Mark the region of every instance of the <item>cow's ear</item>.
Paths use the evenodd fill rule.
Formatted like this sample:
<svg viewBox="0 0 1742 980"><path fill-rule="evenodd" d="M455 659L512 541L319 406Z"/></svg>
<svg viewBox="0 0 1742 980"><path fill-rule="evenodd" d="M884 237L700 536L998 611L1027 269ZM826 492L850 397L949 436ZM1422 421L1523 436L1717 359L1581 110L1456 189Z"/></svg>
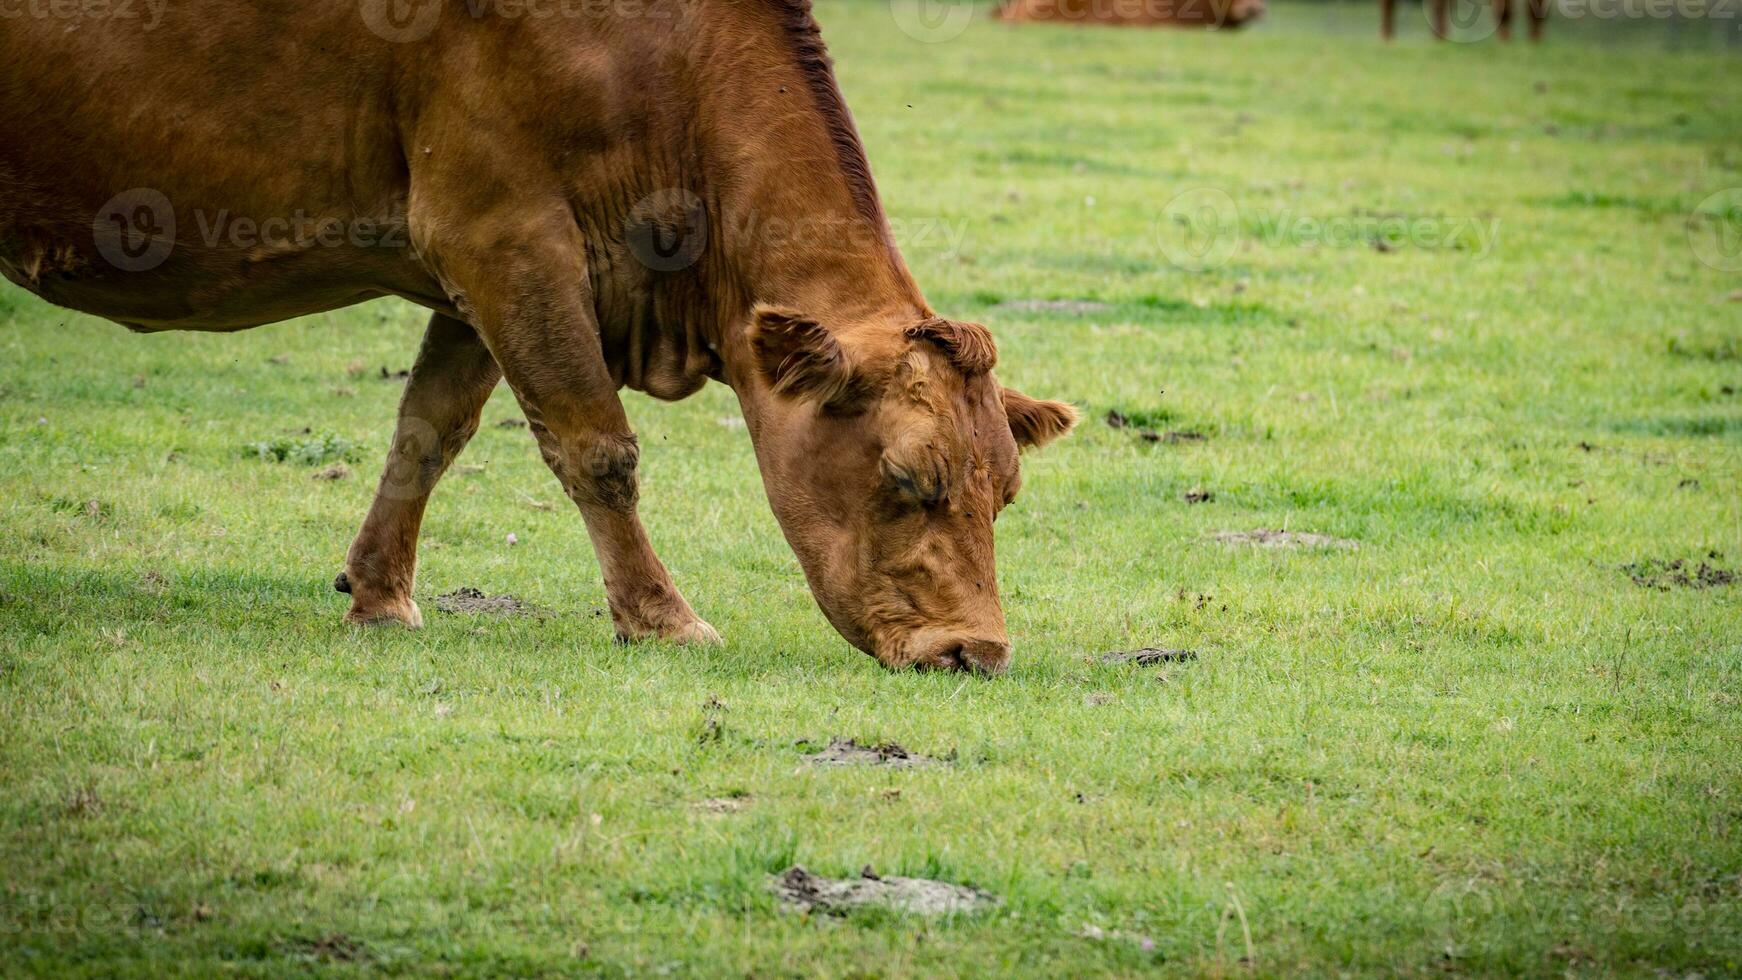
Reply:
<svg viewBox="0 0 1742 980"><path fill-rule="evenodd" d="M1010 428L1020 448L1040 447L1064 435L1078 422L1079 415L1075 408L1065 403L1035 399L1009 388L1004 388L1002 394Z"/></svg>
<svg viewBox="0 0 1742 980"><path fill-rule="evenodd" d="M789 310L758 305L755 311L750 338L759 369L774 392L813 399L834 409L847 409L862 401L870 393L849 353L829 331L815 320Z"/></svg>
<svg viewBox="0 0 1742 980"><path fill-rule="evenodd" d="M997 354L995 342L986 327L976 323L950 320L939 317L930 317L907 329L906 333L909 338L930 341L943 350L959 370L969 375L989 373L996 364Z"/></svg>

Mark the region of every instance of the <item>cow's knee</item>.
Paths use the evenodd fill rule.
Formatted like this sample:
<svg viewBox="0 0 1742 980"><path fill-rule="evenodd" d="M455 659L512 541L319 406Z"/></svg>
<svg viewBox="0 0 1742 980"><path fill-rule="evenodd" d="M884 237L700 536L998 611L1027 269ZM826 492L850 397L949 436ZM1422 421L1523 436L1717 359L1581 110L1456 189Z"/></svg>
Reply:
<svg viewBox="0 0 1742 980"><path fill-rule="evenodd" d="M552 462L569 494L580 504L600 506L621 513L633 512L638 500L638 477L639 449L637 439L631 434L607 434L592 437L558 453Z"/></svg>

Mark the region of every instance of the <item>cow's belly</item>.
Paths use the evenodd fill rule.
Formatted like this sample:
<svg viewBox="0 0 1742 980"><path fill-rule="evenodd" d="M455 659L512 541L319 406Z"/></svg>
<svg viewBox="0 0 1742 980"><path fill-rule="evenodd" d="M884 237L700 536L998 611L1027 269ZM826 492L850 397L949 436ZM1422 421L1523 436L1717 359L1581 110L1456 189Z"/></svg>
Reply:
<svg viewBox="0 0 1742 980"><path fill-rule="evenodd" d="M407 250L325 244L318 240L294 240L251 248L211 247L181 239L140 240L131 251L93 231L85 241L56 240L35 234L0 249L0 274L51 303L115 321L135 331L189 330L233 331L346 306L385 295L399 295L440 310L449 308L444 296Z"/></svg>

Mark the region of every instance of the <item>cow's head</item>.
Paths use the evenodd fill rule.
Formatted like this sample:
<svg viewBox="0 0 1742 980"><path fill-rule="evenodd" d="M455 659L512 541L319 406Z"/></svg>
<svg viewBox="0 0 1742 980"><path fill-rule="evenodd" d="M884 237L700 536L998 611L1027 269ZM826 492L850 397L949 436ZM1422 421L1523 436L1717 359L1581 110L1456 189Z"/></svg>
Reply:
<svg viewBox="0 0 1742 980"><path fill-rule="evenodd" d="M751 425L770 503L824 613L844 637L888 666L997 671L1006 667L1011 650L996 587L992 522L1020 489L1018 450L1044 444L1066 433L1078 418L1070 405L1034 399L999 385L991 372L997 354L985 327L933 317L903 325L837 329L792 311L758 307L750 334L760 395Z"/></svg>

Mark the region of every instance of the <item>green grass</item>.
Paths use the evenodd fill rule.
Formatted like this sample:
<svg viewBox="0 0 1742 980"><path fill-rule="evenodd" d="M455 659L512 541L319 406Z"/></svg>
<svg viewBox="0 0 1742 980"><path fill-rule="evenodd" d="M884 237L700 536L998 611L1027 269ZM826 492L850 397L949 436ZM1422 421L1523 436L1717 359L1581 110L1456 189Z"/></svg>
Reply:
<svg viewBox="0 0 1742 980"><path fill-rule="evenodd" d="M349 630L329 583L366 508L400 390L378 372L408 366L423 316L385 302L232 336L136 335L0 290L0 974L348 973L797 975L1242 973L1735 975L1742 971L1742 586L1642 588L1623 566L1680 559L1742 567L1742 276L1697 261L1689 216L1714 191L1742 186L1742 112L1734 54L1592 40L1587 24L1530 45L1430 45L1418 29L1386 48L1366 8L1277 5L1261 29L1238 35L975 26L945 45L908 40L881 4L830 5L820 14L910 263L936 306L994 326L1008 383L1085 408L1081 432L1027 460L1024 496L1000 523L1000 572L1018 659L1000 680L889 674L836 638L815 608L767 510L732 397L717 385L678 406L627 398L645 450L643 514L680 587L729 640L724 650L613 646L585 530L542 465L505 391L434 504L424 532L421 633ZM830 875L875 868L975 884L1005 899L995 912L936 923L883 914L807 918L778 912L764 876L796 861ZM1194 273L1165 260L1166 203L1192 187L1222 188L1239 207L1228 261ZM1376 216L1496 227L1493 247L1303 243L1299 224ZM807 768L800 755L834 736L895 741L953 764L912 771ZM1358 550L1256 551L1210 541L1213 532L1283 526L1358 540ZM551 615L507 620L440 614L431 598L463 585L516 594ZM1095 654L1147 644L1197 649L1198 661L1151 669L1099 667ZM1113 409L1146 426L1206 433L1203 443L1151 443L1099 420ZM346 447L355 447L353 478L310 479ZM1004 305L1033 298L1099 302L1083 312ZM696 802L738 796L738 812L707 814Z"/></svg>

